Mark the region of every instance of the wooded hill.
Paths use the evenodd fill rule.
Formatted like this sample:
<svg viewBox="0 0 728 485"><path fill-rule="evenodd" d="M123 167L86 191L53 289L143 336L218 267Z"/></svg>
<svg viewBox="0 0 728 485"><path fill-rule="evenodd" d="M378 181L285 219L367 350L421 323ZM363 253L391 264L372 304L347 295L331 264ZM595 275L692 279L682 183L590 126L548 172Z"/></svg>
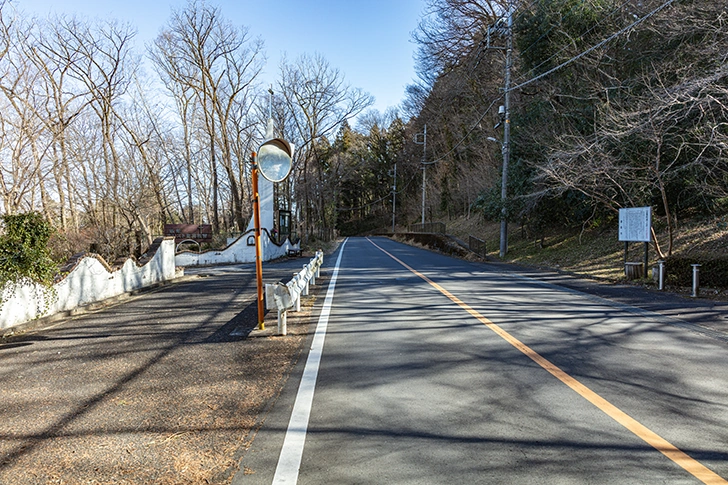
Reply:
<svg viewBox="0 0 728 485"><path fill-rule="evenodd" d="M509 220L526 227L536 237L548 227L613 224L620 207L650 206L669 228L667 240L655 241L659 253L670 255L677 219L694 216L723 216L728 208L728 110L728 12L725 2L679 1L544 0L516 2L513 17L514 57L511 110L512 138L507 207ZM497 32L484 40L490 26L502 24L509 2L433 0L416 36L421 44L420 54L423 82L412 89L411 103L421 108L415 124L427 126L434 157L451 152L434 170L433 179L441 181L435 194L441 211L460 212L469 202L472 180L480 181L482 189L474 205L492 219L500 217L500 149L486 137L502 138L496 108L501 104L504 66L503 39Z"/></svg>
<svg viewBox="0 0 728 485"><path fill-rule="evenodd" d="M513 2L513 61L511 85L511 147L507 208L509 221L524 227L535 238L552 227L588 227L615 224L619 207L652 206L658 224L667 225L667 237L655 242L659 254L670 255L677 220L690 217L724 217L728 211L728 11L726 2L699 1L529 0ZM406 107L415 115L411 131L420 132L427 123L429 160L438 161L428 169L428 200L435 220L476 210L497 221L501 211L500 167L502 163L500 146L487 138L503 139L497 107L503 104L505 30L509 1L430 0L427 13L414 36L420 44L418 63L421 81L410 87Z"/></svg>

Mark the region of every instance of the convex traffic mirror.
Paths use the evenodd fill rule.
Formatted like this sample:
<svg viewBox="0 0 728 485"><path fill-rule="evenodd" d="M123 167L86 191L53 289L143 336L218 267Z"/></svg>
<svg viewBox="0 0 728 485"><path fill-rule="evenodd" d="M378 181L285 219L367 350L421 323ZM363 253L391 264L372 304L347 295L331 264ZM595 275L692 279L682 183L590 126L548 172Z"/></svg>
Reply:
<svg viewBox="0 0 728 485"><path fill-rule="evenodd" d="M272 182L280 182L286 179L290 173L292 166L293 149L288 142L280 138L274 138L263 143L258 150L257 161L259 173L266 179Z"/></svg>

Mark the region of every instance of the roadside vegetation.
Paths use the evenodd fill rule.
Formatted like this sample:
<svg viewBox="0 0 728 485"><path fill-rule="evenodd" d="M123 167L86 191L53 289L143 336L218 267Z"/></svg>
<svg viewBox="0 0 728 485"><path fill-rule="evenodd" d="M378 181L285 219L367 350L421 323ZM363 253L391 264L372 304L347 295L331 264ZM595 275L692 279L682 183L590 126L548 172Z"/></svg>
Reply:
<svg viewBox="0 0 728 485"><path fill-rule="evenodd" d="M430 0L414 37L419 46L417 65L419 80L408 87L401 113L408 121L402 126L395 120L370 119L370 131L343 132L332 148L345 173L356 173L358 178L342 186L335 227L347 234L387 231L392 226L392 184L396 185L396 225L402 232L421 222L443 222L450 232L466 242L469 234L486 240L491 255L497 255L499 224L504 209L511 229L507 260L568 270L615 281L623 279L624 244L617 239L619 209L651 206L653 222L649 266L661 258L668 261L668 285L689 286L691 263L703 263L703 284L721 288L728 286L726 231L728 224L728 33L728 6L720 2L680 1L540 0L535 2ZM510 159L506 200L501 194L504 124L510 122ZM504 113L505 49L512 40L510 112ZM630 244L629 261L642 261L643 248L641 244ZM506 29L510 11L513 30Z"/></svg>
<svg viewBox="0 0 728 485"><path fill-rule="evenodd" d="M650 265L663 258L668 261L668 282L677 286L689 285L690 263L702 263L702 284L725 288L728 284L726 233L728 206L728 37L728 6L723 2L678 1L542 0L534 2L431 0L415 37L420 47L418 61L420 80L409 88L405 106L416 115L410 123L414 133L428 133L425 221L444 221L449 231L467 241L467 232L486 240L491 254L497 254L499 222L504 209L511 229L507 260L568 270L618 281L623 276L624 246L617 238L618 211L622 208L651 206L653 218ZM501 195L503 124L510 122L507 199ZM512 40L510 110L504 113L505 52ZM407 223L419 222L417 196L422 192L414 189ZM642 261L640 244L631 244L630 261ZM469 231L460 230L465 221L477 226Z"/></svg>
<svg viewBox="0 0 728 485"><path fill-rule="evenodd" d="M616 227L581 229L558 228L544 234L542 238L531 238L524 229L513 225L509 232L509 250L506 261L541 268L553 269L607 282L627 282L624 270L624 243L618 241L618 231ZM724 260L728 252L728 229L721 219L705 219L697 221L687 221L682 225L674 242L673 258L692 264L708 261ZM498 260L499 238L499 224L479 218L467 218L463 217L449 222L447 229L449 233L464 241L471 235L486 240L489 258ZM717 276L711 275L709 269L701 271L703 294L712 297L728 298L728 285L722 272ZM668 277L666 284L671 291L689 294L691 283L690 274ZM628 261L641 262L644 256L644 247L640 242L629 245ZM630 281L631 283L656 286L651 274L647 279ZM666 237L666 230L660 228L664 223L657 221L658 237ZM650 264L655 265L657 258L650 246Z"/></svg>
<svg viewBox="0 0 728 485"><path fill-rule="evenodd" d="M53 229L40 213L31 212L29 213L12 215L6 214L2 216L2 232L0 232L0 309L5 300L10 296L16 287L14 283L21 283L37 284L50 295L54 294L51 288L58 269L58 264L52 257L49 241L53 235Z"/></svg>

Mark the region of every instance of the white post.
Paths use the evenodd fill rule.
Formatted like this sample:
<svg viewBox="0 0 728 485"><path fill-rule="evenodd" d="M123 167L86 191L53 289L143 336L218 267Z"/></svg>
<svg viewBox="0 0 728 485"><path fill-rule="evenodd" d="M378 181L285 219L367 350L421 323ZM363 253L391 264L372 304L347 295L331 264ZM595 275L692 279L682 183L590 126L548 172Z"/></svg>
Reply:
<svg viewBox="0 0 728 485"><path fill-rule="evenodd" d="M692 264L693 271L692 290L692 297L698 297L699 289L699 269L702 264Z"/></svg>
<svg viewBox="0 0 728 485"><path fill-rule="evenodd" d="M658 267L659 271L658 278L658 288L661 292L664 288L665 266L665 261L663 260L658 260Z"/></svg>
<svg viewBox="0 0 728 485"><path fill-rule="evenodd" d="M278 310L278 317L277 321L278 329L278 334L283 336L287 335L287 312L284 310Z"/></svg>

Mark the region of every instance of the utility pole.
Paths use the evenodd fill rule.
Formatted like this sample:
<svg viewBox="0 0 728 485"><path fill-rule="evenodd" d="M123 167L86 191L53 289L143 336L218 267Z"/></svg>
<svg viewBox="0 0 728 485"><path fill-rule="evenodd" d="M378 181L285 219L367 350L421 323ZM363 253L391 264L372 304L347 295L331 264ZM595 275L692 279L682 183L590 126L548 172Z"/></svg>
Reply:
<svg viewBox="0 0 728 485"><path fill-rule="evenodd" d="M423 133L416 134L414 142L417 144L423 144L422 169L422 214L421 218L422 230L424 230L425 218L425 211L426 189L426 152L427 130L427 126L425 123ZM420 135L424 136L423 137L423 141L418 141L417 137Z"/></svg>
<svg viewBox="0 0 728 485"><path fill-rule="evenodd" d="M395 219L396 209L396 204L397 182L397 165L395 161L394 168L393 180L392 193L393 198L392 205L393 203L392 216L392 233L395 234L395 225L396 217Z"/></svg>
<svg viewBox="0 0 728 485"><path fill-rule="evenodd" d="M504 135L502 149L503 160L502 175L501 200L502 207L501 212L500 243L500 257L503 258L507 254L508 246L507 192L508 169L511 149L510 142L510 91L513 41L512 19L513 15L513 0L508 1L506 43L506 64L505 69L504 98Z"/></svg>

